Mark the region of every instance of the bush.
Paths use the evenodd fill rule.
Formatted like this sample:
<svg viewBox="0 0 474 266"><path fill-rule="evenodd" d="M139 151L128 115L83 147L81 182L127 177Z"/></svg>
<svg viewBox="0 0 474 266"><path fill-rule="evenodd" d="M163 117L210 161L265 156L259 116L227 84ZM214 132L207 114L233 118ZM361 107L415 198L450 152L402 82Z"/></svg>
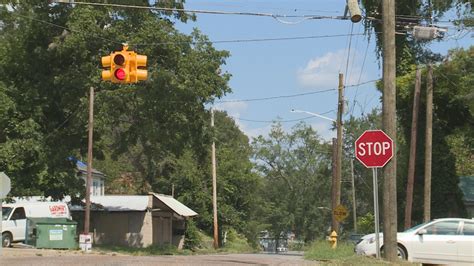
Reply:
<svg viewBox="0 0 474 266"><path fill-rule="evenodd" d="M199 230L196 226L194 221L191 219L187 221L185 233L185 238L184 247L185 249L194 250L200 247L201 247L202 238L199 232Z"/></svg>
<svg viewBox="0 0 474 266"><path fill-rule="evenodd" d="M358 218L357 221L358 233L363 234L369 234L374 232L375 223L375 219L373 214L369 212L364 216Z"/></svg>
<svg viewBox="0 0 474 266"><path fill-rule="evenodd" d="M223 247L223 251L228 252L253 252L254 248L250 246L250 245L247 240L244 236L236 232L235 229L229 229L227 232L227 240L224 246Z"/></svg>

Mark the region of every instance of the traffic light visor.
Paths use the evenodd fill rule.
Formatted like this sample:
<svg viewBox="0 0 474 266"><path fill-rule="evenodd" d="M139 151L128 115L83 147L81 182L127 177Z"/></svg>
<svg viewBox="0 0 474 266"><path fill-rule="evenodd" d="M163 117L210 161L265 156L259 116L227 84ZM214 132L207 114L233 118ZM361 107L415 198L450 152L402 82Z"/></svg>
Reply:
<svg viewBox="0 0 474 266"><path fill-rule="evenodd" d="M111 66L111 56L104 56L103 58L102 56L101 62L103 67L106 68L110 68Z"/></svg>

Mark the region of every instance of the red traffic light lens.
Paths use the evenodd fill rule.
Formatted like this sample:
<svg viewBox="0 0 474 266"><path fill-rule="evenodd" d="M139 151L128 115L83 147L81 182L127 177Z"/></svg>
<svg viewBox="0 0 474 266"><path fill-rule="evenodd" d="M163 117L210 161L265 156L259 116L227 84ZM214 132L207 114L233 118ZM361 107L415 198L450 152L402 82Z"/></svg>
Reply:
<svg viewBox="0 0 474 266"><path fill-rule="evenodd" d="M113 58L115 64L119 65L123 65L125 61L125 57L123 55L119 54L118 54L114 56L114 60Z"/></svg>
<svg viewBox="0 0 474 266"><path fill-rule="evenodd" d="M120 80L125 80L126 74L125 70L121 68L120 68L116 70L114 74L117 79Z"/></svg>

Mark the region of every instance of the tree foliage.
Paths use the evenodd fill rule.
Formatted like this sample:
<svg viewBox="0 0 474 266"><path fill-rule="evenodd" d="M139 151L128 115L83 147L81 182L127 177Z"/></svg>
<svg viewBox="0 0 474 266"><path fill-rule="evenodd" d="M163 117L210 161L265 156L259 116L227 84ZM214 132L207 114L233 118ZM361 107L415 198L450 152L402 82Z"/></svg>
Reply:
<svg viewBox="0 0 474 266"><path fill-rule="evenodd" d="M472 25L472 15L471 11L472 5L472 1L468 0L420 0L416 1L410 0L400 0L395 1L396 11L396 31L408 34L398 34L395 36L396 40L396 60L397 74L400 75L406 74L412 64L422 64L442 60L441 55L432 52L425 47L430 41L423 41L414 39L410 33L413 27L417 25L430 25L439 21L449 10L455 10L457 17L455 24L460 27L468 27ZM364 23L367 31L375 30L376 43L377 45L376 50L379 58L383 58L382 15L382 1L378 0L362 0L362 5L368 18Z"/></svg>
<svg viewBox="0 0 474 266"><path fill-rule="evenodd" d="M459 188L459 176L472 174L473 156L473 133L474 115L472 108L472 99L468 96L473 93L472 84L473 76L472 71L474 64L473 58L474 46L467 50L452 50L447 59L441 64L434 66L433 73L434 78L433 101L433 141L432 164L432 207L432 217L461 216L465 215L464 205L462 201L462 193ZM417 222L422 220L424 173L425 117L426 103L425 99L426 87L426 79L422 78L422 88L417 136L417 153L415 173L415 195L413 207L414 212L413 217ZM397 109L403 138L407 140L410 138L413 98L413 93L415 70L397 79L398 96L397 101L398 105ZM401 168L399 175L401 182L400 187L401 199L404 199L404 188L406 184L406 178L408 159L408 148L409 141L405 141L402 156L406 162ZM426 77L426 68L422 73L422 77Z"/></svg>
<svg viewBox="0 0 474 266"><path fill-rule="evenodd" d="M282 233L293 231L299 239L310 240L323 236L330 222L330 213L323 209L330 205L331 169L331 154L330 145L322 140L320 136L310 126L303 124L298 124L293 128L291 133L285 133L281 125L277 123L272 126L268 139L261 135L252 142L255 152L254 159L257 164L257 170L264 180L263 195L265 207L263 215L265 223L270 225L269 230L277 237Z"/></svg>

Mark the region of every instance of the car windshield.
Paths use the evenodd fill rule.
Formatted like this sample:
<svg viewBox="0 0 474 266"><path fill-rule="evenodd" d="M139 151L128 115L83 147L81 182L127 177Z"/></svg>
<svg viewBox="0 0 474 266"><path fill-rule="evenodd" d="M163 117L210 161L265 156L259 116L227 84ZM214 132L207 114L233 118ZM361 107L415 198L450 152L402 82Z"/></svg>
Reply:
<svg viewBox="0 0 474 266"><path fill-rule="evenodd" d="M2 220L6 220L10 214L10 213L12 210L12 208L10 207L2 207Z"/></svg>
<svg viewBox="0 0 474 266"><path fill-rule="evenodd" d="M410 228L404 231L406 233L412 232L425 225L429 223L427 222L428 223L423 223Z"/></svg>

